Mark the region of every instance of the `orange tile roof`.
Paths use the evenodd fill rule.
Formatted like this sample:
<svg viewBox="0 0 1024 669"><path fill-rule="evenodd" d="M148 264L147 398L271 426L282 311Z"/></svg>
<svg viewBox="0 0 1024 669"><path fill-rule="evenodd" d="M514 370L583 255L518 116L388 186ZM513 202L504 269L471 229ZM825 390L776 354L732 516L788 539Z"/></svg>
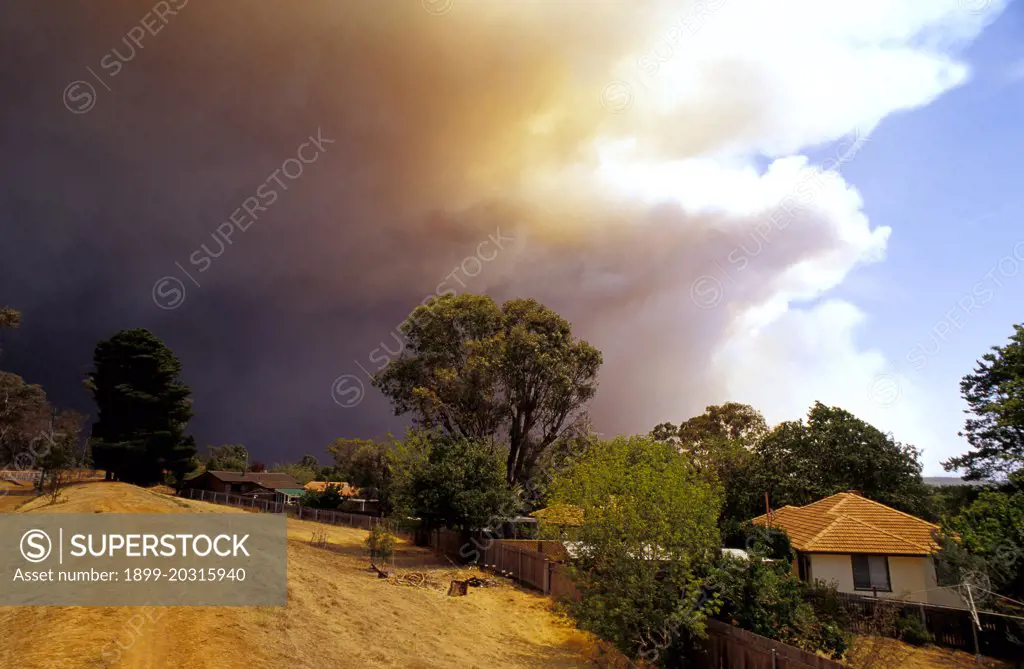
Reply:
<svg viewBox="0 0 1024 669"><path fill-rule="evenodd" d="M359 490L346 482L335 482L309 481L303 488L308 491L323 492L329 484L337 487L342 497L354 497L359 494Z"/></svg>
<svg viewBox="0 0 1024 669"><path fill-rule="evenodd" d="M786 530L795 549L813 553L857 553L899 555L927 555L939 550L933 536L938 526L853 493L840 493L801 507L784 506L771 514L770 525ZM752 522L765 526L769 524L767 514L755 518Z"/></svg>

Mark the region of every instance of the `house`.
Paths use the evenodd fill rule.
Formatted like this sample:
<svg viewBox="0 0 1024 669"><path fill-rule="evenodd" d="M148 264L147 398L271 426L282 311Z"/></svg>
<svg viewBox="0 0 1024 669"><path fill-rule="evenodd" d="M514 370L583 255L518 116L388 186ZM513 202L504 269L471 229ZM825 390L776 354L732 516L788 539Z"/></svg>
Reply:
<svg viewBox="0 0 1024 669"><path fill-rule="evenodd" d="M300 485L292 476L282 473L244 473L225 471L207 471L184 481L184 487L193 489L232 494L271 500L280 503L291 503L299 498L304 492Z"/></svg>
<svg viewBox="0 0 1024 669"><path fill-rule="evenodd" d="M342 497L359 497L360 490L346 482L338 482L310 481L303 486L305 491L315 492L319 493L324 491L329 486L333 486L337 487Z"/></svg>
<svg viewBox="0 0 1024 669"><path fill-rule="evenodd" d="M938 526L863 497L854 491L837 494L801 507L786 506L753 519L754 524L786 530L796 554L793 570L803 581L834 582L840 592L858 595L880 597L962 608L966 605L954 589L939 587L932 555L939 550L933 535Z"/></svg>

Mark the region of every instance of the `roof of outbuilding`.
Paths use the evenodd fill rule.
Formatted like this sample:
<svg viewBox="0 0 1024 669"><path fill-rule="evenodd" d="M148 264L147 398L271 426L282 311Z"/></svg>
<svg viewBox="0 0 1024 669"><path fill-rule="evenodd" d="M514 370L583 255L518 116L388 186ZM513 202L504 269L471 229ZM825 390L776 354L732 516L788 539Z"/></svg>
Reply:
<svg viewBox="0 0 1024 669"><path fill-rule="evenodd" d="M763 515L753 519L753 523L785 529L795 549L806 552L825 553L907 555L928 555L939 549L932 534L939 529L936 525L847 491L801 507L785 506L773 512L771 516Z"/></svg>
<svg viewBox="0 0 1024 669"><path fill-rule="evenodd" d="M356 497L359 493L358 489L346 482L337 482L311 481L304 485L306 491L323 492L328 486L332 485L337 487L341 496L346 497Z"/></svg>
<svg viewBox="0 0 1024 669"><path fill-rule="evenodd" d="M290 475L277 472L263 472L257 473L251 472L243 474L238 472L226 471L208 471L207 473L224 482L240 483L245 482L253 482L270 489L299 488L303 487Z"/></svg>

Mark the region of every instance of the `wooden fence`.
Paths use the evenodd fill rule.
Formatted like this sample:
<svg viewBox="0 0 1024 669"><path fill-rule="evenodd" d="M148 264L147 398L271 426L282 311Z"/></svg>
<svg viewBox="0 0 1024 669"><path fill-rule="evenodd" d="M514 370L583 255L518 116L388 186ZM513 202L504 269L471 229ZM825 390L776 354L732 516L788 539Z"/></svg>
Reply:
<svg viewBox="0 0 1024 669"><path fill-rule="evenodd" d="M327 524L353 527L359 529L370 530L373 526L381 523L384 519L371 515L310 508L295 504L288 504L234 494L192 489L186 489L181 492L181 496L196 500L228 505L259 512L284 514L296 519ZM411 539L411 533L393 530L393 534Z"/></svg>
<svg viewBox="0 0 1024 669"><path fill-rule="evenodd" d="M1020 621L979 611L978 615L982 630L977 630L969 610L883 598L866 597L845 593L838 593L839 603L847 617L847 626L855 631L863 633L879 633L872 628L872 621L876 616L876 609L880 606L896 607L900 616L912 616L918 618L933 637L936 645L962 650L969 653L975 653L973 626L977 634L978 650L982 655L1002 659L1018 659L1022 648L1011 640L1024 638L1024 624Z"/></svg>
<svg viewBox="0 0 1024 669"><path fill-rule="evenodd" d="M560 557L565 552L563 547L560 552L553 544L560 542L540 542L533 540L517 540L501 539L479 532L464 535L451 530L435 530L428 538L420 537L420 545L427 545L456 562L469 562L513 580L520 584L555 598L579 599L579 593Z"/></svg>
<svg viewBox="0 0 1024 669"><path fill-rule="evenodd" d="M4 480L18 482L38 482L42 474L41 470L33 469L17 470L19 469L9 470L0 469L0 480ZM77 469L73 469L66 472L67 481L76 481L99 480L105 478L105 472L97 470Z"/></svg>
<svg viewBox="0 0 1024 669"><path fill-rule="evenodd" d="M707 625L708 638L704 644L703 649L695 654L693 664L702 669L847 669L845 665L767 638L716 620L708 620Z"/></svg>
<svg viewBox="0 0 1024 669"><path fill-rule="evenodd" d="M472 562L553 598L578 600L580 595L557 549L543 544L548 542L498 539L478 532L467 536L451 530L438 530L425 535L416 535L417 543L429 547L459 563ZM709 639L697 665L714 669L826 669L841 668L840 664L714 620L709 622ZM879 599L839 593L839 604L848 615L850 628L866 633L878 605L893 605L901 608L901 614L920 616L936 644L975 653L970 614L966 610L887 599ZM232 494L189 489L182 492L183 497L239 507L259 512L282 513L297 519L369 530L384 519L368 515L307 508ZM982 630L978 632L978 646L982 655L1003 659L1018 659L1021 647L1010 640L1024 636L1024 628L1016 621L979 612ZM404 538L413 539L413 532L394 532Z"/></svg>

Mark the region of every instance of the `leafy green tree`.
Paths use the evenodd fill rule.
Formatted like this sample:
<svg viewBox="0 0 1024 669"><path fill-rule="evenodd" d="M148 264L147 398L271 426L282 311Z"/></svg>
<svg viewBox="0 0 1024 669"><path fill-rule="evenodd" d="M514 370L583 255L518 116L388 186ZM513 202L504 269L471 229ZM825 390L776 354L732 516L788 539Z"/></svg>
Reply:
<svg viewBox="0 0 1024 669"><path fill-rule="evenodd" d="M308 490L304 492L299 501L300 505L312 508L334 510L339 509L344 500L338 485L329 484L321 491Z"/></svg>
<svg viewBox="0 0 1024 669"><path fill-rule="evenodd" d="M698 470L714 473L724 489L723 511L719 524L725 534L735 533L741 524L752 517L763 503L757 490L749 485L757 460L755 449L769 432L767 424L762 414L749 405L731 402L707 407L703 414L693 417L677 426L667 422L656 426L651 433L651 437L672 445L689 454Z"/></svg>
<svg viewBox="0 0 1024 669"><path fill-rule="evenodd" d="M275 463L270 468L271 472L290 474L301 486L316 479L319 469L303 465L300 461L300 463Z"/></svg>
<svg viewBox="0 0 1024 669"><path fill-rule="evenodd" d="M580 626L615 644L620 650L630 656L647 655L652 643L672 653L683 652L694 639L703 636L706 618L714 612L713 602L703 606L701 573L707 568L720 545L716 522L721 508L721 492L713 478L701 474L690 458L671 445L647 436L621 437L598 444L556 478L552 485L551 502L581 508L584 522L578 530L579 549L571 564L570 571L582 598L569 606L570 612Z"/></svg>
<svg viewBox="0 0 1024 669"><path fill-rule="evenodd" d="M534 299L513 299L499 308L489 296L445 295L426 306L416 308L401 328L409 341L399 356L380 367L374 383L392 401L396 415L412 414L419 426L462 438L501 441L507 447L506 479L511 485L528 480L543 452L585 417L584 408L596 391L601 354L595 347L573 336L569 322Z"/></svg>
<svg viewBox="0 0 1024 669"><path fill-rule="evenodd" d="M1024 325L1017 324L1008 344L994 347L978 362L973 374L966 375L961 382L961 392L971 414L959 436L966 437L971 447L970 452L942 463L947 470L966 469L965 479L972 480L1003 478L1024 468Z"/></svg>
<svg viewBox="0 0 1024 669"><path fill-rule="evenodd" d="M768 492L773 508L785 505L804 505L839 492L856 490L868 498L914 515L925 515L928 508L929 493L921 477L920 451L916 448L899 442L845 410L817 403L809 410L807 421L787 421L774 428L754 449L758 457L756 474L751 477L751 486L761 494Z"/></svg>
<svg viewBox="0 0 1024 669"><path fill-rule="evenodd" d="M390 456L394 478L392 492L395 506L409 515L420 518L424 528L431 529L446 527L467 532L474 529L488 527L497 518L507 517L514 510L515 498L506 483L501 459L486 442L421 430L411 430Z"/></svg>
<svg viewBox="0 0 1024 669"><path fill-rule="evenodd" d="M194 440L183 433L192 414L189 388L179 380L181 364L171 350L157 337L145 329L122 330L96 346L94 357L94 371L89 374L86 384L93 395L99 411L98 419L92 429L91 445L95 465L117 479L142 485L162 482L167 470L180 485L197 451Z"/></svg>
<svg viewBox="0 0 1024 669"><path fill-rule="evenodd" d="M944 519L942 526L944 538L938 562L940 576L945 583L955 585L966 581L978 586L981 575L981 586L1000 594L1018 600L1024 600L1024 487L1016 491L985 491L980 493L977 500L954 516ZM1024 609L1017 614L1024 615Z"/></svg>
<svg viewBox="0 0 1024 669"><path fill-rule="evenodd" d="M337 438L326 447L327 453L333 457L335 472L340 476L342 480L348 481L351 477L352 463L356 453L364 446L369 446L374 444L373 440L354 438Z"/></svg>
<svg viewBox="0 0 1024 669"><path fill-rule="evenodd" d="M220 446L208 446L208 455L205 466L208 471L236 471L245 474L248 461L248 452L245 446L241 444L227 444Z"/></svg>

